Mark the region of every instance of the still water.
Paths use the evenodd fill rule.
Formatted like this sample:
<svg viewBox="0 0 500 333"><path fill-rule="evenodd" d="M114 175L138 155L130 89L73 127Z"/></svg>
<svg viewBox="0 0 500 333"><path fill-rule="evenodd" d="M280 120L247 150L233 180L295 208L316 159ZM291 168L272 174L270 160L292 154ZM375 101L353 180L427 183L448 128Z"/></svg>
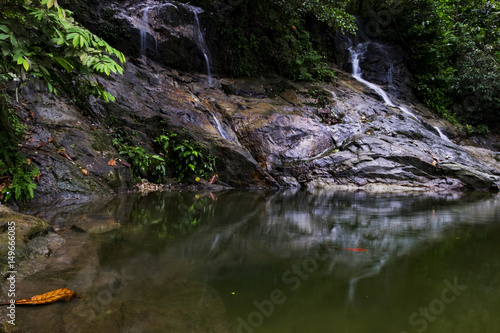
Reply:
<svg viewBox="0 0 500 333"><path fill-rule="evenodd" d="M155 193L122 197L93 207L43 207L38 213L52 223L68 241L54 253L49 267L18 285L18 294L26 293L26 297L65 286L82 294L83 298L45 306L19 308L17 314L19 329L23 332L256 332L282 333L303 332L375 333L450 332L500 332L500 197L490 194L390 194L355 192L229 192L221 193Z"/></svg>

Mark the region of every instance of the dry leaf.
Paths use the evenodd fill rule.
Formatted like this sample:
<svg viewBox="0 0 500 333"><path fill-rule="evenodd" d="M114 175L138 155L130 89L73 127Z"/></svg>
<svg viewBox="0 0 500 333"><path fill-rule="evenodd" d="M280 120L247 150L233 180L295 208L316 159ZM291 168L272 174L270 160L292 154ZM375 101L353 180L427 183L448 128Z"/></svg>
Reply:
<svg viewBox="0 0 500 333"><path fill-rule="evenodd" d="M346 250L354 252L367 252L367 250L363 248L342 248L342 250Z"/></svg>
<svg viewBox="0 0 500 333"><path fill-rule="evenodd" d="M82 174L86 176L88 175L88 173L86 169L81 169Z"/></svg>
<svg viewBox="0 0 500 333"><path fill-rule="evenodd" d="M48 304L53 303L59 301L69 301L72 297L78 298L82 298L79 294L66 288L62 288L56 290L39 295L34 296L28 299L23 299L15 301L15 305L35 305ZM5 303L1 305L7 305L10 303Z"/></svg>
<svg viewBox="0 0 500 333"><path fill-rule="evenodd" d="M123 165L127 167L131 167L131 165L129 163L125 162L124 162L120 159L119 158L118 162Z"/></svg>
<svg viewBox="0 0 500 333"><path fill-rule="evenodd" d="M48 142L50 143L54 141L54 139L51 135L51 137L49 137Z"/></svg>
<svg viewBox="0 0 500 333"><path fill-rule="evenodd" d="M112 167L116 166L116 159L115 161L112 157L108 162L107 164L110 166L114 166Z"/></svg>
<svg viewBox="0 0 500 333"><path fill-rule="evenodd" d="M65 152L63 151L59 151L60 154L68 159L68 160L73 161L71 157Z"/></svg>

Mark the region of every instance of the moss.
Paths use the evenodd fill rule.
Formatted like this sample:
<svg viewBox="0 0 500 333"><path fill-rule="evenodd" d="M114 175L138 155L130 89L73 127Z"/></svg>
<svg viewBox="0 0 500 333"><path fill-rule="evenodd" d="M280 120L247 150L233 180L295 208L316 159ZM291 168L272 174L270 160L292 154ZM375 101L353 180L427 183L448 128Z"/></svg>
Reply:
<svg viewBox="0 0 500 333"><path fill-rule="evenodd" d="M55 230L45 222L35 217L14 212L3 205L0 208L0 258L7 258L8 248L8 228L14 221L15 225L16 255L16 268L21 264L22 260L29 258L31 249L29 248L28 243L35 238L49 233ZM7 269L7 260L0 261L0 271L2 277Z"/></svg>

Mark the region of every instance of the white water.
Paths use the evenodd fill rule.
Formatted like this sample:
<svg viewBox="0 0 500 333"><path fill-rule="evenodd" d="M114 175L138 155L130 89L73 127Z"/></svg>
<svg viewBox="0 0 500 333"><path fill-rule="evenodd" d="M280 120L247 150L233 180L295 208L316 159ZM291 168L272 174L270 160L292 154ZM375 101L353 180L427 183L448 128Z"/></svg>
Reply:
<svg viewBox="0 0 500 333"><path fill-rule="evenodd" d="M150 7L146 7L143 12L141 20L145 24L145 28L140 27L140 55L144 57L146 56L147 48L147 37L149 26L149 11Z"/></svg>
<svg viewBox="0 0 500 333"><path fill-rule="evenodd" d="M441 138L446 141L451 142L451 140L443 133L442 132L439 127L435 126L433 126L433 127L438 133Z"/></svg>
<svg viewBox="0 0 500 333"><path fill-rule="evenodd" d="M350 47L349 50L351 54L352 69L353 71L352 76L358 81L364 84L375 91L383 99L386 104L392 107L398 107L401 111L415 119L419 120L410 110L403 106L397 105L393 103L389 96L381 87L362 78L362 72L360 66L359 66L361 58L365 53L370 42L366 42L357 45L356 47Z"/></svg>
<svg viewBox="0 0 500 333"><path fill-rule="evenodd" d="M232 139L228 132L224 129L222 125L216 116L212 114L214 120L216 124L216 127L220 135L225 139L229 141L232 141Z"/></svg>
<svg viewBox="0 0 500 333"><path fill-rule="evenodd" d="M207 71L207 76L208 86L211 87L212 85L212 80L210 66L209 55L208 57L209 52L208 47L205 41L201 28L198 16L198 13L204 12L201 8L188 5L189 6L185 6L190 9L193 13L195 18L196 26L196 31L195 31L197 39L198 45L200 48L203 54L205 60Z"/></svg>

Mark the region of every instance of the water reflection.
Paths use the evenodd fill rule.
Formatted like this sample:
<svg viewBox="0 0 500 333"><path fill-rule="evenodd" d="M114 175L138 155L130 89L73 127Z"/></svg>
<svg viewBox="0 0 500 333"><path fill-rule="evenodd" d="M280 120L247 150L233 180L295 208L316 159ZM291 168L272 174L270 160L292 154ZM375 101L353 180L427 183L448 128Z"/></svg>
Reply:
<svg viewBox="0 0 500 333"><path fill-rule="evenodd" d="M293 191L277 192L230 192L225 193L154 193L116 198L92 211L66 215L63 223L58 215L46 216L61 227L74 225L93 234L92 240L98 249L92 276L88 277L89 263L81 270L76 269L70 283L89 299L98 299L105 285L128 282L91 318L78 315L78 308L61 309L63 319L84 326L91 322L98 330L134 331L131 327L143 327L147 331L192 332L207 331L306 332L346 332L381 332L409 330L408 317L420 304L424 304L443 288L442 281L460 275L460 279L465 279L464 268L449 267L450 259L459 256L466 261L470 259L463 244L479 245L474 240L482 235L487 239L499 233L495 228L500 212L499 198L491 194L372 194L361 192ZM259 309L255 304L264 304L274 297L273 316L250 316ZM500 280L491 267L482 267L483 271L491 278ZM386 307L390 307L389 320L381 322L380 315ZM482 241L481 254L491 251L491 242ZM489 260L498 269L500 250ZM483 226L492 227L495 232L484 234ZM347 250L353 248L367 249L363 253ZM190 329L188 324L194 317L197 321ZM114 226L100 230L96 225ZM32 283L43 283L34 276ZM85 284L74 282L86 280Z"/></svg>

